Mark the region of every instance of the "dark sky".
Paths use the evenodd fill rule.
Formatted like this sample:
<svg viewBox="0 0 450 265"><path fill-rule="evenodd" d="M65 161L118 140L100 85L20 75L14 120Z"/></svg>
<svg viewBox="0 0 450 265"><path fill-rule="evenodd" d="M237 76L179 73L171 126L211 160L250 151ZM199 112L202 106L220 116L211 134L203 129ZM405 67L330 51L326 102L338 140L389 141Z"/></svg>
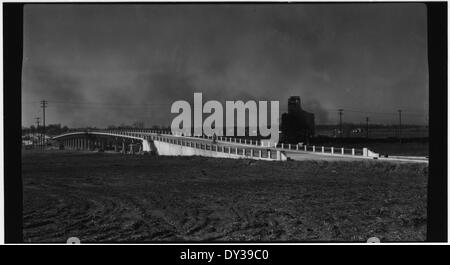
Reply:
<svg viewBox="0 0 450 265"><path fill-rule="evenodd" d="M99 126L126 124L142 121L148 126L155 124L169 125L171 121L170 106L176 100L192 100L194 92L202 92L204 100L280 100L280 112L285 111L288 96L301 95L303 108L316 114L316 123L335 123L338 119L337 109L343 108L345 122L363 122L368 115L373 123L397 123L397 109L404 109L404 123L425 124L428 111L428 86L426 6L418 3L384 4L367 4L327 4L177 5L54 5L26 5L24 13L24 59L22 97L22 124L27 127L35 122L34 118L42 115L38 104L41 99L48 99L47 123L59 123L70 126Z"/></svg>

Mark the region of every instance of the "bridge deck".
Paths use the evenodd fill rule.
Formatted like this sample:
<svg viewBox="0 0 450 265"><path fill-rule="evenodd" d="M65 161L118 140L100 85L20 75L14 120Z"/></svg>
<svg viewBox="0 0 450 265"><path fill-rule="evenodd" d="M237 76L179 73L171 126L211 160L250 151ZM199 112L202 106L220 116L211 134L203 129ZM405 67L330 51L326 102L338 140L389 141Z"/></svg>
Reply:
<svg viewBox="0 0 450 265"><path fill-rule="evenodd" d="M289 158L295 160L329 160L352 161L364 159L368 159L380 161L407 162L422 163L428 163L428 159L419 157L394 157L390 158L380 157L373 157L365 155L357 155L341 154L337 152L333 154L332 153L308 151L283 148L271 146L264 146L253 144L234 141L228 141L218 140L215 142L209 138L173 135L169 134L145 131L94 131L76 132L59 135L53 139L57 139L70 136L90 134L117 137L121 137L140 140L151 139L155 140L163 138L168 139L182 141L185 143L189 143L194 144L193 149L198 144L212 146L222 148L237 148L244 149L261 150L274 152L282 152Z"/></svg>

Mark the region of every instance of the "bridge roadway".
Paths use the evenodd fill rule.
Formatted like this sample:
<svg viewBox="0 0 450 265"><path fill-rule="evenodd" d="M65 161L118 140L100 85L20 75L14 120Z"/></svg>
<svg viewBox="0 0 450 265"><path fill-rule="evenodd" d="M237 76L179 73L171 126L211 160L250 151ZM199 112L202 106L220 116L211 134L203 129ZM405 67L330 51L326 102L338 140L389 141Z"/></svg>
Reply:
<svg viewBox="0 0 450 265"><path fill-rule="evenodd" d="M228 146L237 147L250 147L255 149L259 149L277 151L275 150L281 151L289 158L293 160L301 161L310 160L315 161L319 160L326 161L359 161L362 159L378 161L391 162L423 163L428 163L428 158L422 157L409 157L403 156L387 157L377 157L377 158L365 156L357 155L348 155L334 154L315 152L291 149L282 148L274 147L265 147L260 145L248 144L236 142L230 141L232 142L218 140L216 145L228 147ZM172 137L176 139L178 138L187 139L201 143L212 143L212 139L195 137L168 135L164 136Z"/></svg>
<svg viewBox="0 0 450 265"><path fill-rule="evenodd" d="M211 138L207 138L175 135L171 134L145 131L146 130L138 131L113 131L103 130L101 131L75 132L79 135L88 133L89 134L117 137L124 137L132 139L141 140L146 139L150 136L154 139L159 136L174 139L186 141L193 143L211 145L228 148L230 147L235 148L245 148L261 150L279 151L284 153L289 159L302 161L309 160L342 161L357 161L362 159L366 159L380 161L405 162L428 163L428 159L420 157L403 157L399 156L392 158L377 157L377 158L359 155L345 155L325 153L298 150L294 150L283 148L257 145L253 142L251 143L242 143L235 141L229 141L217 140L215 144ZM64 134L54 138L64 137L66 135L75 135L70 133L68 134Z"/></svg>

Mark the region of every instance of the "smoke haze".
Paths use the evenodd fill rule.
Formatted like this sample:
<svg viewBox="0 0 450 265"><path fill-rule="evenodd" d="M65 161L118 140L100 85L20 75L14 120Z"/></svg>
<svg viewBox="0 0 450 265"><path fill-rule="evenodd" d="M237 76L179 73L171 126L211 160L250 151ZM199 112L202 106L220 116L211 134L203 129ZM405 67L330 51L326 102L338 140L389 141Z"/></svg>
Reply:
<svg viewBox="0 0 450 265"><path fill-rule="evenodd" d="M344 108L344 122L361 122L369 114L373 123L395 123L397 109L404 109L404 123L425 124L428 111L428 86L426 5L415 3L397 4L219 4L179 4L116 5L33 4L24 6L24 56L22 98L22 125L27 126L34 124L34 118L42 115L38 101L48 99L47 123L61 123L70 127L87 126L105 127L109 125L131 124L141 120L146 126L157 125L169 126L171 122L170 105L177 100L193 101L193 92L203 92L203 100L280 100L280 113L287 111L287 98L296 94L302 98L302 108L316 114L316 124L337 122L337 109Z"/></svg>

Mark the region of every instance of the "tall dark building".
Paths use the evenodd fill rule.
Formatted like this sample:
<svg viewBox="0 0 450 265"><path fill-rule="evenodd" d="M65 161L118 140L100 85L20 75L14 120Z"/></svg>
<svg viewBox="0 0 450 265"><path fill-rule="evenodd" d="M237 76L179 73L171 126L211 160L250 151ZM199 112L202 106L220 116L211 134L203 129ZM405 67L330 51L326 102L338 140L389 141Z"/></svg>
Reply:
<svg viewBox="0 0 450 265"><path fill-rule="evenodd" d="M315 124L315 119L314 114L306 111L302 110L301 105L301 101L299 96L291 96L288 100L288 112L282 114L281 126L282 136L281 141L288 143L296 144L300 142L308 142L310 137L314 136Z"/></svg>

